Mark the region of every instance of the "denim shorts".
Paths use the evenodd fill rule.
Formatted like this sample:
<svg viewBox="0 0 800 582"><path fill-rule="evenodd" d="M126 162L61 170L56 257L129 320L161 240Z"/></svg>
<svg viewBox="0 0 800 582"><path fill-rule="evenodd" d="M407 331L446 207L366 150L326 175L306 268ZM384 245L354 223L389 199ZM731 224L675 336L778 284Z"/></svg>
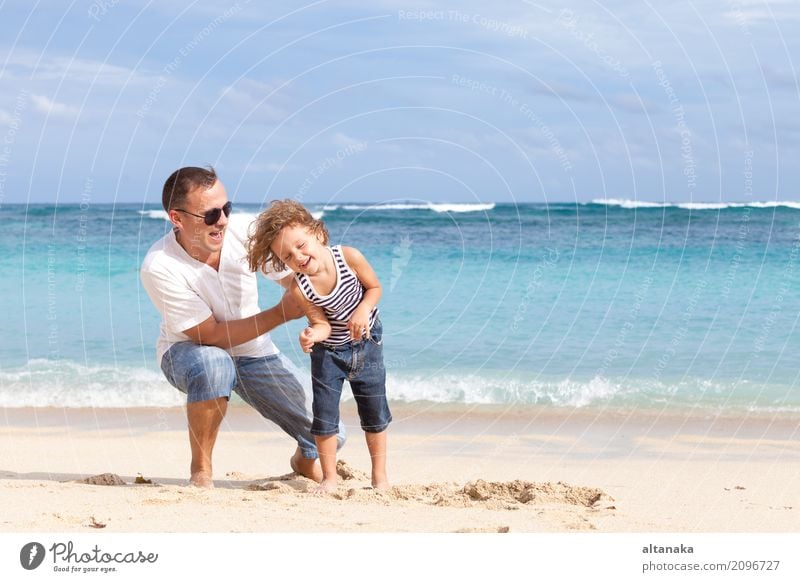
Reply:
<svg viewBox="0 0 800 582"><path fill-rule="evenodd" d="M216 399L221 397L230 398L231 392L235 392L265 418L273 422L296 441L305 458L317 458L318 454L311 431L311 418L306 406L306 394L297 378L282 361L283 356L275 355L260 357L233 357L221 348L199 345L192 342L180 342L172 345L162 358L161 368L169 383L186 394L188 403ZM339 441L339 448L344 442L345 438L342 430Z"/></svg>
<svg viewBox="0 0 800 582"><path fill-rule="evenodd" d="M311 431L313 435L324 436L337 434L340 423L339 406L344 380L348 380L355 398L362 429L366 432L378 433L384 431L392 419L386 396L385 382L386 374L383 358L382 335L382 325L379 318L374 324L370 332L370 338L352 342L339 346L327 346L319 343L314 345L311 356L313 403L313 420Z"/></svg>

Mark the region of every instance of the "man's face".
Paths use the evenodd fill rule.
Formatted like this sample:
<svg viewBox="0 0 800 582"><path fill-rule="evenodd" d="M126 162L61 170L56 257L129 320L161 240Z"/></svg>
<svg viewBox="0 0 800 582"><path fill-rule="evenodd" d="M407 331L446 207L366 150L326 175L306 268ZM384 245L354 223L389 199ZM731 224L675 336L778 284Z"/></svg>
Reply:
<svg viewBox="0 0 800 582"><path fill-rule="evenodd" d="M228 219L222 211L215 225L206 225L202 216L210 210L223 207L228 201L227 193L221 181L217 180L209 189L197 188L189 193L182 208L186 212L181 212L174 209L170 211L170 218L180 232L179 239L180 244L191 256L203 263L211 256L221 251Z"/></svg>

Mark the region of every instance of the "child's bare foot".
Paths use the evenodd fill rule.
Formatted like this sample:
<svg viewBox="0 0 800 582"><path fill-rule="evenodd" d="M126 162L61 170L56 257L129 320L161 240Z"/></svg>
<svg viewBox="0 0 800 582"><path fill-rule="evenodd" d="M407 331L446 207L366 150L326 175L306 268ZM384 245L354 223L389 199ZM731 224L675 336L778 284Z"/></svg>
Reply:
<svg viewBox="0 0 800 582"><path fill-rule="evenodd" d="M302 452L298 446L293 456L290 459L290 465L293 471L317 482L321 482L323 478L321 467L316 461L316 459L308 459L302 456Z"/></svg>
<svg viewBox="0 0 800 582"><path fill-rule="evenodd" d="M338 484L336 480L323 479L318 486L310 490L311 493L316 496L322 496L334 493L337 490Z"/></svg>
<svg viewBox="0 0 800 582"><path fill-rule="evenodd" d="M392 488L387 478L385 476L381 478L372 478L372 485L373 489L383 491L387 491Z"/></svg>
<svg viewBox="0 0 800 582"><path fill-rule="evenodd" d="M210 473L203 471L198 471L191 474L190 483L189 481L190 486L200 488L209 489L214 488L214 484Z"/></svg>

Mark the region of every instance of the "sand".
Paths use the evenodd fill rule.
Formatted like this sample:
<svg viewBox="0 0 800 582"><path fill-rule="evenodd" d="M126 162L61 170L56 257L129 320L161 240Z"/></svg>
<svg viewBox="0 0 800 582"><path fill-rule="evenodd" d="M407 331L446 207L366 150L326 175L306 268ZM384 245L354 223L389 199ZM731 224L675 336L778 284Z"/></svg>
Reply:
<svg viewBox="0 0 800 582"><path fill-rule="evenodd" d="M636 411L567 411L426 405L392 407L395 420L389 432L389 474L394 488L382 493L369 487L369 458L351 406L345 405L345 418L351 433L341 457L339 490L329 497L310 496L311 481L289 472L288 461L294 446L285 435L244 406L230 408L215 450L215 490L188 488L188 438L182 409L5 409L0 420L0 495L2 532L494 532L800 532L800 423L795 419L764 416L732 417Z"/></svg>

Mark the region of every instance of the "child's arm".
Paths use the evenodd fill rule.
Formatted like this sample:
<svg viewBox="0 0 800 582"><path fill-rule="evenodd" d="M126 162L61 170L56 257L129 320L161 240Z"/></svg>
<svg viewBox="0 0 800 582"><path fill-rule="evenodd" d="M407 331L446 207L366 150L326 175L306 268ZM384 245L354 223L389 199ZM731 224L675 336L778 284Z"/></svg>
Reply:
<svg viewBox="0 0 800 582"><path fill-rule="evenodd" d="M365 290L362 300L351 316L348 326L353 340L361 339L364 333L369 337L369 316L373 308L377 305L382 293L382 287L373 269L361 252L351 247L342 247L345 260L358 278Z"/></svg>
<svg viewBox="0 0 800 582"><path fill-rule="evenodd" d="M291 289L291 293L297 302L302 308L309 322L309 327L305 328L301 333L299 339L301 347L305 353L310 353L314 344L323 341L329 337L331 332L331 327L323 310L319 307L311 303L303 294L299 287L295 284Z"/></svg>

